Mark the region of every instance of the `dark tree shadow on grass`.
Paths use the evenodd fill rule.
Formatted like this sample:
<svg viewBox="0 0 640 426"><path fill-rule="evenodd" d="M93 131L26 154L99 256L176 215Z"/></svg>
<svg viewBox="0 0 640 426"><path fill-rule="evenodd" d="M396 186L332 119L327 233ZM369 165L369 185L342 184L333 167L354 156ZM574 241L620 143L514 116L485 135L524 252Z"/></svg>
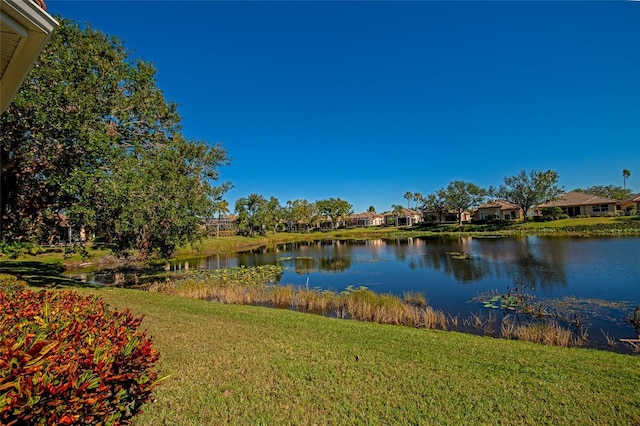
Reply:
<svg viewBox="0 0 640 426"><path fill-rule="evenodd" d="M2 261L0 264L0 273L14 275L25 281L28 285L36 287L49 288L96 287L96 285L83 282L79 280L62 276L65 267L57 263L49 263L33 261Z"/></svg>

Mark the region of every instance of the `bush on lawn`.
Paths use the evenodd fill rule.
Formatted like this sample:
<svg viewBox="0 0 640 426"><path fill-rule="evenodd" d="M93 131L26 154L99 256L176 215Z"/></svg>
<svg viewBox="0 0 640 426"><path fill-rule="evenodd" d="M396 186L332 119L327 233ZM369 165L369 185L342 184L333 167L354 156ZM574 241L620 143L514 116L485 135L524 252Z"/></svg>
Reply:
<svg viewBox="0 0 640 426"><path fill-rule="evenodd" d="M100 299L94 296L85 297L73 291L34 291L26 289L6 291L0 285L0 424L7 425L35 424L40 425L96 424L113 425L127 425L137 415L159 381L157 372L153 368L160 357L145 332L136 331L143 318L133 316L129 309L122 312L110 311Z"/></svg>

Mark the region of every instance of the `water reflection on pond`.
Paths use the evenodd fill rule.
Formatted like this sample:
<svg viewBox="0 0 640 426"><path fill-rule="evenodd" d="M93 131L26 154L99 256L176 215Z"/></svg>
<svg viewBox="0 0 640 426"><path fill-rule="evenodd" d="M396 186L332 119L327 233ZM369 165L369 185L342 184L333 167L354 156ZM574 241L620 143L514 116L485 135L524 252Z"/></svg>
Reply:
<svg viewBox="0 0 640 426"><path fill-rule="evenodd" d="M279 283L342 291L349 286L364 286L376 292L400 295L408 291L424 293L431 306L451 314L464 316L482 309L482 305L472 300L475 296L490 291L505 293L517 283L521 283L540 300L557 300L570 297L580 301L596 300L601 309L602 301L622 302L626 309L640 303L640 237L605 238L525 236L521 237L483 238L465 236L454 238L416 238L303 242L284 244L241 252L233 255L220 255L191 259L169 265L171 270L207 270L241 266L247 267L271 264L279 264L286 267ZM633 337L633 331L625 322L623 310L616 312L605 312L591 318L591 336L607 332L620 337Z"/></svg>
<svg viewBox="0 0 640 426"><path fill-rule="evenodd" d="M379 292L389 292L400 295L405 291L424 291L434 304L438 297L449 298L494 289L501 291L517 282L526 284L538 294L553 297L567 295L636 301L640 300L640 238L579 238L561 237L548 238L528 236L522 237L488 238L467 237L451 238L417 238L308 242L290 243L246 251L231 255L217 255L173 263L170 270L188 269L206 270L240 266L248 267L269 264L279 264L287 268L280 283L302 285L309 279L310 286L340 290L350 285L365 286Z"/></svg>

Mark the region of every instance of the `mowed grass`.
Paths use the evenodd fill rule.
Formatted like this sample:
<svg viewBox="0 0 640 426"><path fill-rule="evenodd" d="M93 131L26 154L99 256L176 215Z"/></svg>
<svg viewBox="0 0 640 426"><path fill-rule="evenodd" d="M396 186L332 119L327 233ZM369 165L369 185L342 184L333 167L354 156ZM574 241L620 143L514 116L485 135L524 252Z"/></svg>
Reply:
<svg viewBox="0 0 640 426"><path fill-rule="evenodd" d="M623 216L621 217L594 217L561 219L547 222L535 222L533 221L516 225L521 229L536 230L542 228L560 228L580 226L611 225L633 225L637 226L640 222L640 216Z"/></svg>
<svg viewBox="0 0 640 426"><path fill-rule="evenodd" d="M114 288L83 289L77 291L98 294L110 305L119 308L130 307L134 313L146 316L143 325L154 338L155 346L161 353L160 369L171 376L155 392L156 401L146 406L136 425L299 424L509 424L560 424L571 425L640 424L640 358L595 350L561 348L446 332L334 319L284 310L247 306L226 305L162 294Z"/></svg>

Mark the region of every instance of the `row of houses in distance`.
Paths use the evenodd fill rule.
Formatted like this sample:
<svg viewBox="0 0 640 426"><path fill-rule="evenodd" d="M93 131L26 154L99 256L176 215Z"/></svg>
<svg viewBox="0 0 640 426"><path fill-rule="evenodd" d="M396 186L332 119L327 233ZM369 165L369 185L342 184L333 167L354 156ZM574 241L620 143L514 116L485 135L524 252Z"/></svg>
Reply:
<svg viewBox="0 0 640 426"><path fill-rule="evenodd" d="M544 216L542 212L546 207L557 207L561 209L562 213L570 217L609 216L640 212L640 192L625 200L618 200L576 191L566 193L555 201L536 206L527 213L533 219ZM408 208L398 209L381 213L368 211L351 215L339 223L338 227L356 228L382 226L412 226L423 223L446 224L458 222L457 212L453 211L436 213L427 211L423 212ZM524 219L524 211L517 205L504 200L491 200L479 206L473 211L463 211L462 216L462 222L498 220L503 221L516 221ZM209 229L229 232L235 229L235 217L231 215L226 217L211 219L207 224ZM317 224L317 228L324 229L331 229L333 225L329 219Z"/></svg>

